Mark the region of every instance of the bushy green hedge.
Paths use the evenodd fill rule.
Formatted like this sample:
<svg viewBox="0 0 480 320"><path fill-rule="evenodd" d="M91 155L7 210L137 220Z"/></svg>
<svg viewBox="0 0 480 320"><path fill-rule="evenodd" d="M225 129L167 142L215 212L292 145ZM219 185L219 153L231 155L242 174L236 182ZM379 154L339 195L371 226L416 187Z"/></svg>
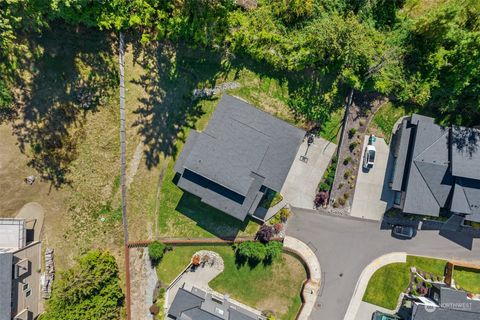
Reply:
<svg viewBox="0 0 480 320"><path fill-rule="evenodd" d="M148 245L148 250L149 256L151 260L154 264L158 264L162 259L164 255L164 253L166 249L166 245L163 243L159 241L154 241Z"/></svg>
<svg viewBox="0 0 480 320"><path fill-rule="evenodd" d="M247 241L236 245L235 248L237 257L243 260L248 261L254 263L264 262L265 263L269 263L278 257L282 252L282 243L276 241L272 241L264 244L264 243L253 241Z"/></svg>

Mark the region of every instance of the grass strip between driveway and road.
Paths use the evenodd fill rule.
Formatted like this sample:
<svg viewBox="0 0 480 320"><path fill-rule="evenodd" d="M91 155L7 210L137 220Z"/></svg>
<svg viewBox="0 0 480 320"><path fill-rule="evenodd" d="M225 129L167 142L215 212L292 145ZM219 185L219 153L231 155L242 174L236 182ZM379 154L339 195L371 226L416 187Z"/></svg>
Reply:
<svg viewBox="0 0 480 320"><path fill-rule="evenodd" d="M221 274L210 282L210 287L221 293L228 293L232 298L261 311L274 311L277 319L287 320L295 319L301 305L301 286L306 277L306 272L300 261L288 254L283 254L281 258L275 261L270 265L259 264L253 268L247 264L243 265L236 264L234 247L227 245L219 245L209 246L199 245L197 246L174 246L172 251L167 252L157 267L157 273L160 280L165 286L172 282L184 269L189 264L194 253L200 250L208 250L216 252L223 258L225 269Z"/></svg>
<svg viewBox="0 0 480 320"><path fill-rule="evenodd" d="M387 265L379 269L374 273L369 282L363 298L363 301L391 310L396 308L398 300L400 294L406 290L409 284L410 274L410 268L415 267L419 270L437 275L443 275L447 261L445 260L413 256L407 256L407 263L395 263Z"/></svg>

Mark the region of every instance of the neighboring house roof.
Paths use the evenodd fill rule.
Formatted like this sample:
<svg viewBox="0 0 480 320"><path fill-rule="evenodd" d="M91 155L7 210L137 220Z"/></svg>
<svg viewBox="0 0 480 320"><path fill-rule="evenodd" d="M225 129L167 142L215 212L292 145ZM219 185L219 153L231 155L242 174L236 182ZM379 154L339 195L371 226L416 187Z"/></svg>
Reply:
<svg viewBox="0 0 480 320"><path fill-rule="evenodd" d="M469 299L465 291L459 290L442 285L434 284L430 293L436 292L439 295L434 299L432 293L429 297L439 305L436 308L420 305L415 308L412 316L412 320L478 320L480 317L480 301Z"/></svg>
<svg viewBox="0 0 480 320"><path fill-rule="evenodd" d="M0 313L0 320L11 320L10 309L11 311L12 295L12 273L13 257L13 253L11 252L2 251L0 248L0 310L3 310Z"/></svg>
<svg viewBox="0 0 480 320"><path fill-rule="evenodd" d="M182 175L177 184L181 188L202 198L202 201L232 215L237 218L243 220L251 208L261 200L257 196L261 185L277 191L281 190L305 133L304 131L297 128L260 110L237 98L225 94L221 99L206 129L202 132L192 131L175 165L175 171Z"/></svg>
<svg viewBox="0 0 480 320"><path fill-rule="evenodd" d="M394 191L406 191L403 212L437 216L444 208L456 213L467 214L470 221L480 219L480 149L480 137L479 130L460 127L446 128L434 123L434 119L414 114L412 118L404 119L396 134L396 146L395 150L396 164L391 186Z"/></svg>
<svg viewBox="0 0 480 320"><path fill-rule="evenodd" d="M253 320L264 319L264 318L231 302L230 300L226 299L213 298L212 294L204 291L195 287L194 286L190 292L184 288L179 289L168 311L168 314L180 320Z"/></svg>
<svg viewBox="0 0 480 320"><path fill-rule="evenodd" d="M16 250L23 248L26 244L26 234L25 221L24 219L6 218L2 218L0 221L0 248L10 248Z"/></svg>

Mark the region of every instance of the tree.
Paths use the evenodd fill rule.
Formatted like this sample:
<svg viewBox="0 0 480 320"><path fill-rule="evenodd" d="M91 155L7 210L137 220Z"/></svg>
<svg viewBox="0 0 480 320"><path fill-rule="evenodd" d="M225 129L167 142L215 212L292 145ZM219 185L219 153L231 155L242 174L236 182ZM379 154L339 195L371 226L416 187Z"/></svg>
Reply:
<svg viewBox="0 0 480 320"><path fill-rule="evenodd" d="M236 245L236 253L239 258L243 260L248 261L253 264L256 264L260 262L263 262L267 264L271 263L274 260L282 253L282 243L277 241L272 241L268 243L264 243L253 241L247 241Z"/></svg>
<svg viewBox="0 0 480 320"><path fill-rule="evenodd" d="M162 260L164 253L166 249L166 245L163 243L159 241L154 241L148 245L148 250L149 256L152 262L152 263L157 264Z"/></svg>
<svg viewBox="0 0 480 320"><path fill-rule="evenodd" d="M42 320L102 320L119 319L124 297L119 283L118 272L118 267L113 256L107 252L95 251L91 251L79 258L75 266L60 274L54 284L52 298L48 301L46 313L42 315Z"/></svg>

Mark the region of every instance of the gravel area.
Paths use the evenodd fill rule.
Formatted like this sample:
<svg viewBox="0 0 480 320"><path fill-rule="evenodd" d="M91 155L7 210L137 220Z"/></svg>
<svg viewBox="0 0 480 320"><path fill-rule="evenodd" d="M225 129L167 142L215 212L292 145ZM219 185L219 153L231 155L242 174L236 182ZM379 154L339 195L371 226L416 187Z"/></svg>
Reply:
<svg viewBox="0 0 480 320"><path fill-rule="evenodd" d="M131 300L132 305L131 308L132 320L153 320L153 316L150 314L149 309L153 302L153 293L158 280L155 268L152 267L148 254L148 248L131 248L130 251Z"/></svg>

